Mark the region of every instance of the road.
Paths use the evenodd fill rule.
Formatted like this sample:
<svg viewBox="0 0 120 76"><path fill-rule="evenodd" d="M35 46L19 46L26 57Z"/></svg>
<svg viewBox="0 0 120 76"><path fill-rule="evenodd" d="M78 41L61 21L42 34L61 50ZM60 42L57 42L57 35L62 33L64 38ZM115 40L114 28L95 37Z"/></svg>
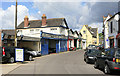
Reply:
<svg viewBox="0 0 120 76"><path fill-rule="evenodd" d="M9 74L104 74L103 72L97 69L94 69L93 65L91 64L86 64L83 59L84 51L82 50L76 50L78 51L63 52L64 53L54 54L48 55L40 57L35 58L35 60L30 62L26 64L24 64L16 68L8 73Z"/></svg>

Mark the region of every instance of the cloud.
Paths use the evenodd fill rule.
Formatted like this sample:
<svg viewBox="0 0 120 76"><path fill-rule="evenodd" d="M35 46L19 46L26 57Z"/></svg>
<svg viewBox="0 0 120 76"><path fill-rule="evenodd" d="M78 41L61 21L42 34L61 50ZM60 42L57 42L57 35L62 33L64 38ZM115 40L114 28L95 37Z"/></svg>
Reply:
<svg viewBox="0 0 120 76"><path fill-rule="evenodd" d="M47 18L52 18L56 17L54 18L62 17L66 18L68 24L70 28L75 29L81 28L81 25L90 25L90 26L94 25L94 27L100 26L99 31L100 32L101 32L102 26L102 16L106 16L108 13L112 14L112 15L118 11L118 3L116 2L96 2L101 0L96 0L98 1L90 2L34 2L33 7L39 9L40 12L41 10L41 17L44 12L47 16Z"/></svg>
<svg viewBox="0 0 120 76"><path fill-rule="evenodd" d="M9 7L5 10L4 11L1 7L0 9L1 13L0 11L0 18L1 16L0 20L0 22L1 20L0 25L1 23L0 28L5 29L14 29L15 23L15 7L16 6L12 5ZM18 18L17 22L18 26L24 19L24 18L26 15L29 16L29 19L37 19L35 17L30 15L29 13L29 9L25 6L21 5L18 5L18 13L17 20Z"/></svg>

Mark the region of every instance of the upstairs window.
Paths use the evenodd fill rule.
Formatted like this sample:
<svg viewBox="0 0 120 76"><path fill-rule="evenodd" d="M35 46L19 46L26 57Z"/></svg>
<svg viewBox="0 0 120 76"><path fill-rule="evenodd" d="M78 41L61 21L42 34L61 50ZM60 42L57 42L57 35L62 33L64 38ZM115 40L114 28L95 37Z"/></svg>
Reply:
<svg viewBox="0 0 120 76"><path fill-rule="evenodd" d="M30 33L33 33L35 31L32 29L31 28Z"/></svg>
<svg viewBox="0 0 120 76"><path fill-rule="evenodd" d="M84 29L83 34L86 34L86 31Z"/></svg>
<svg viewBox="0 0 120 76"><path fill-rule="evenodd" d="M113 22L111 22L110 25L111 25L110 28L111 33L113 33Z"/></svg>
<svg viewBox="0 0 120 76"><path fill-rule="evenodd" d="M57 28L51 28L51 30L57 30Z"/></svg>

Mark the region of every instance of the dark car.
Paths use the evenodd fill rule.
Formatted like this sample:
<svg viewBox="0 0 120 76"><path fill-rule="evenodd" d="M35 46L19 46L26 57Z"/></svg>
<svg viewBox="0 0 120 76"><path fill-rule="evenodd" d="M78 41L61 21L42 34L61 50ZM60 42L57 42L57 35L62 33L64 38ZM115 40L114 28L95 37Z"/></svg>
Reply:
<svg viewBox="0 0 120 76"><path fill-rule="evenodd" d="M101 51L96 49L87 49L84 55L84 61L87 63L94 63L96 56L101 53Z"/></svg>
<svg viewBox="0 0 120 76"><path fill-rule="evenodd" d="M22 47L23 49L32 54L33 57L41 56L41 52L39 51L34 50L30 48L24 47Z"/></svg>
<svg viewBox="0 0 120 76"><path fill-rule="evenodd" d="M89 49L96 49L96 46L94 45L90 45L86 48Z"/></svg>
<svg viewBox="0 0 120 76"><path fill-rule="evenodd" d="M76 51L76 47L71 47L70 46L69 51Z"/></svg>
<svg viewBox="0 0 120 76"><path fill-rule="evenodd" d="M108 49L104 49L102 53L96 57L94 65L95 68L99 68L103 69L105 74L110 74L111 73L115 70L116 71L120 71L120 48L110 48Z"/></svg>
<svg viewBox="0 0 120 76"><path fill-rule="evenodd" d="M11 63L15 62L15 48L17 47L2 47L1 51L0 49L2 57L2 62L9 62ZM33 57L31 53L30 53L25 50L24 51L24 60L33 60L32 57Z"/></svg>

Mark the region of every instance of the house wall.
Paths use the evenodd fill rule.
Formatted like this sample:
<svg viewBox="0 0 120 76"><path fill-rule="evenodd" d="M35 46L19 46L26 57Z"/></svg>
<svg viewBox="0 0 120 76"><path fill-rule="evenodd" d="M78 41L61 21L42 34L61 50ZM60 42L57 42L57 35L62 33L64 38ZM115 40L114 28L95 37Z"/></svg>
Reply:
<svg viewBox="0 0 120 76"><path fill-rule="evenodd" d="M82 33L82 37L85 41L86 39L86 47L88 47L91 43L92 45L92 36L90 32L88 30L85 25L84 25L80 31L81 35ZM83 31L87 31L85 33L85 35Z"/></svg>
<svg viewBox="0 0 120 76"><path fill-rule="evenodd" d="M114 37L114 47L117 47L117 41L116 36L118 33L118 23L115 18L116 18L117 14L116 16L112 18L112 19L108 21L109 29L109 35L107 36L112 37ZM113 25L113 30L112 28L113 33L111 33L111 26L110 26L112 21ZM109 38L109 40L110 40L110 39ZM110 46L110 43L109 44Z"/></svg>
<svg viewBox="0 0 120 76"><path fill-rule="evenodd" d="M98 27L97 30L97 47L99 44L99 38Z"/></svg>
<svg viewBox="0 0 120 76"><path fill-rule="evenodd" d="M108 21L106 21L110 18L109 14L106 19L103 24L104 24L104 47L107 48L109 47L109 40L108 36L109 32L109 28Z"/></svg>
<svg viewBox="0 0 120 76"><path fill-rule="evenodd" d="M48 33L56 34L68 36L68 30L64 28L60 27L51 27L47 28L34 28L22 29L18 29L19 31L17 35L19 36L22 35L26 36L35 37L39 38L40 36L40 31L42 31ZM29 30L34 30L32 32Z"/></svg>

